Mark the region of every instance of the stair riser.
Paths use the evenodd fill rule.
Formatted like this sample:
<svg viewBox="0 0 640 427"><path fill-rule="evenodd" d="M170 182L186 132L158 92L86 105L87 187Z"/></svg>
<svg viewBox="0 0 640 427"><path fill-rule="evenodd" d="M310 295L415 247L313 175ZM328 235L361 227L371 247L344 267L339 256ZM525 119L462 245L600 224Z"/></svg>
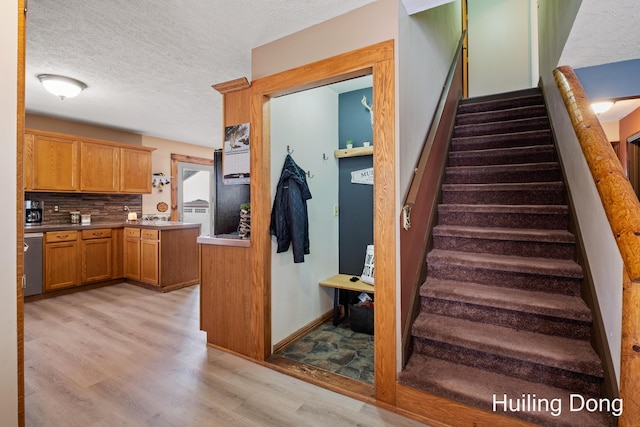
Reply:
<svg viewBox="0 0 640 427"><path fill-rule="evenodd" d="M456 126L455 125L453 137L477 136L486 135L490 135L517 132L548 129L549 125L548 119L544 117L530 119L498 122L479 124Z"/></svg>
<svg viewBox="0 0 640 427"><path fill-rule="evenodd" d="M551 149L546 151L534 150L530 151L520 150L516 152L498 153L485 152L476 154L463 155L463 156L453 154L449 156L448 162L448 166L452 167L461 166L484 166L495 165L518 164L536 163L545 162L553 162L557 161L555 151Z"/></svg>
<svg viewBox="0 0 640 427"><path fill-rule="evenodd" d="M441 236L433 235L433 248L438 249L466 252L487 253L501 255L526 256L545 258L568 259L573 259L575 245L571 243L560 243L488 239L467 237L447 236Z"/></svg>
<svg viewBox="0 0 640 427"><path fill-rule="evenodd" d="M437 279L476 283L481 284L526 290L561 294L575 296L580 296L581 279L568 277L507 271L482 268L476 268L454 264L431 262L427 261L428 265L428 276Z"/></svg>
<svg viewBox="0 0 640 427"><path fill-rule="evenodd" d="M510 205L566 205L564 189L544 190L529 191L525 190L497 190L489 188L485 190L451 190L445 189L442 193L442 203L447 204L487 204Z"/></svg>
<svg viewBox="0 0 640 427"><path fill-rule="evenodd" d="M463 101L459 106L458 112L461 114L475 113L498 110L503 110L522 107L544 105L544 97L537 95L523 97L503 99L487 102L475 102Z"/></svg>
<svg viewBox="0 0 640 427"><path fill-rule="evenodd" d="M521 133L475 136L455 138L452 139L450 151L454 152L460 151L494 149L540 145L548 145L553 143L551 132L547 130L542 130L535 132L527 132Z"/></svg>
<svg viewBox="0 0 640 427"><path fill-rule="evenodd" d="M502 110L496 110L471 113L464 113L458 112L456 119L456 125L483 124L483 123L532 118L544 116L546 115L546 110L544 106L528 106L524 107L513 108Z"/></svg>
<svg viewBox="0 0 640 427"><path fill-rule="evenodd" d="M555 317L472 304L464 302L433 298L421 297L421 310L436 314L464 319L473 321L540 333L576 339L588 340L590 333L590 323Z"/></svg>
<svg viewBox="0 0 640 427"><path fill-rule="evenodd" d="M564 214L557 214L539 215L527 213L472 212L452 211L446 212L440 211L439 216L439 224L444 225L462 225L492 227L504 227L534 229L559 229L566 230L568 226L568 217Z"/></svg>
<svg viewBox="0 0 640 427"><path fill-rule="evenodd" d="M462 364L523 379L569 390L573 393L578 393L584 396L596 396L600 395L602 382L600 378L517 359L497 355L479 350L462 347L418 337L414 337L414 351L432 357L453 361Z"/></svg>
<svg viewBox="0 0 640 427"><path fill-rule="evenodd" d="M457 170L452 168L448 168L445 174L445 184L483 184L507 182L515 183L536 182L555 182L563 180L560 169L527 170L493 171L482 168L473 171L465 170Z"/></svg>

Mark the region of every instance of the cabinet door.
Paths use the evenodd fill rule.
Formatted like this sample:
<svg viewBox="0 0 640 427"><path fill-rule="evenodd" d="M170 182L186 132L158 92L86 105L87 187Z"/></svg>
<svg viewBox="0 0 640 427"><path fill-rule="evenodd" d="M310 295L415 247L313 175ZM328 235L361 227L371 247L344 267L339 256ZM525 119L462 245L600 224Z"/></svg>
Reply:
<svg viewBox="0 0 640 427"><path fill-rule="evenodd" d="M143 239L140 241L141 259L141 269L140 280L145 283L157 285L160 283L159 278L159 241L155 240L147 240Z"/></svg>
<svg viewBox="0 0 640 427"><path fill-rule="evenodd" d="M79 260L78 245L78 241L65 241L57 243L47 243L45 246L45 276L44 291L49 291L67 288L76 286L80 284L79 277L80 266L78 260Z"/></svg>
<svg viewBox="0 0 640 427"><path fill-rule="evenodd" d="M80 190L90 192L119 192L119 160L120 148L116 146L94 142L86 142L81 142L80 161Z"/></svg>
<svg viewBox="0 0 640 427"><path fill-rule="evenodd" d="M109 280L112 276L112 238L103 238L101 239L90 239L82 241L82 283L87 283L102 280Z"/></svg>
<svg viewBox="0 0 640 427"><path fill-rule="evenodd" d="M121 148L120 157L120 191L126 193L151 193L152 185L151 181L152 171L151 154L149 151L130 148Z"/></svg>
<svg viewBox="0 0 640 427"><path fill-rule="evenodd" d="M73 191L78 190L79 186L78 173L78 141L72 139L35 135L33 141L33 190Z"/></svg>
<svg viewBox="0 0 640 427"><path fill-rule="evenodd" d="M124 243L124 277L136 280L140 280L140 242L139 238L125 238Z"/></svg>
<svg viewBox="0 0 640 427"><path fill-rule="evenodd" d="M34 140L35 136L29 133L25 133L24 137L23 154L23 178L24 190L28 191L33 189L33 158Z"/></svg>

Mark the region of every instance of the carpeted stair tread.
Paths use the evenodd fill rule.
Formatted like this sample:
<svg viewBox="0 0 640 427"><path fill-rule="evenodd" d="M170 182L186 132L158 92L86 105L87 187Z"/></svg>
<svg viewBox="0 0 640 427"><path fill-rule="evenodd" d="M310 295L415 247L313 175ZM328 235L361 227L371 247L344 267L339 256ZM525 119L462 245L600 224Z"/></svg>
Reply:
<svg viewBox="0 0 640 427"><path fill-rule="evenodd" d="M579 264L572 260L528 257L474 253L433 249L427 255L427 263L432 264L436 263L468 268L496 270L537 275L554 276L578 279L583 278L582 269Z"/></svg>
<svg viewBox="0 0 640 427"><path fill-rule="evenodd" d="M472 112L467 113L459 112L456 117L456 124L460 125L477 124L489 122L495 122L503 120L511 120L542 116L546 115L546 108L543 103L542 105L517 106L512 108L507 108L499 110L492 109L492 110Z"/></svg>
<svg viewBox="0 0 640 427"><path fill-rule="evenodd" d="M491 122L479 124L461 125L454 126L453 137L469 136L475 136L492 134L493 135L504 133L513 133L513 132L545 129L549 127L549 120L546 116L534 117L529 118Z"/></svg>
<svg viewBox="0 0 640 427"><path fill-rule="evenodd" d="M496 148L476 150L459 151L451 152L449 156L450 161L458 161L469 158L502 158L515 157L517 158L535 154L548 153L555 154L555 149L553 145L534 145L532 146L525 146L501 148Z"/></svg>
<svg viewBox="0 0 640 427"><path fill-rule="evenodd" d="M491 307L498 309L508 310L566 319L582 322L591 322L592 316L590 309L579 296L560 295L555 293L538 292L478 284L474 283L428 278L420 289L420 297L441 299Z"/></svg>
<svg viewBox="0 0 640 427"><path fill-rule="evenodd" d="M562 178L560 166L558 162L540 162L536 163L504 164L493 165L471 166L448 166L445 171L445 183L481 183L504 182L526 182L536 180L543 182L555 181Z"/></svg>
<svg viewBox="0 0 640 427"><path fill-rule="evenodd" d="M582 411L571 411L571 392L561 389L467 366L415 353L411 358L404 370L399 376L399 382L407 386L416 388L493 412L494 394L498 401L507 397L515 400L523 396L529 396L550 401L561 398L561 411L558 416L553 416L551 411L503 411L503 407L498 404L496 408L497 413L545 426L588 427L601 427L610 425L610 417L605 413Z"/></svg>
<svg viewBox="0 0 640 427"><path fill-rule="evenodd" d="M530 182L526 183L502 183L442 184L442 203L448 204L453 203L476 204L495 204L514 205L527 204L550 205L566 205L564 186L562 182Z"/></svg>
<svg viewBox="0 0 640 427"><path fill-rule="evenodd" d="M565 189L563 182L528 182L526 183L475 183L453 184L443 184L442 187L443 191L513 191L517 190L524 191L561 190Z"/></svg>
<svg viewBox="0 0 640 427"><path fill-rule="evenodd" d="M603 375L601 362L588 340L579 340L513 329L511 328L421 312L416 319L411 332L414 336L507 358L524 361L580 374L598 377Z"/></svg>
<svg viewBox="0 0 640 427"><path fill-rule="evenodd" d="M537 130L530 130L510 132L505 132L495 135L491 134L487 135L463 136L453 137L451 141L451 153L460 151L521 146L546 145L552 143L552 135L550 129L539 129Z"/></svg>
<svg viewBox="0 0 640 427"><path fill-rule="evenodd" d="M529 229L506 228L494 227L482 227L447 225L439 225L433 228L433 235L440 236L462 237L488 239L494 239L520 241L527 242L531 241L553 243L575 243L575 236L567 230L551 230Z"/></svg>
<svg viewBox="0 0 640 427"><path fill-rule="evenodd" d="M544 99L540 93L531 93L529 94L515 94L500 98L482 97L466 98L460 101L458 112L460 114L466 114L478 112L491 111L530 106L544 105Z"/></svg>

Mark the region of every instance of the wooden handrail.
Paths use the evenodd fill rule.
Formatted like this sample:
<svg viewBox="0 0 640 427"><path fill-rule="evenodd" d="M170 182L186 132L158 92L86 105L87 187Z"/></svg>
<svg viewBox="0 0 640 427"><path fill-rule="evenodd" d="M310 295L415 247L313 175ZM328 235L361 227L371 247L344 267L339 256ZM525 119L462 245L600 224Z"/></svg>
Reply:
<svg viewBox="0 0 640 427"><path fill-rule="evenodd" d="M590 107L590 103L577 77L570 66L563 66L554 70L554 76L563 98L564 102L600 195L608 219L615 237L629 277L634 282L640 282L640 203L624 171L595 114Z"/></svg>
<svg viewBox="0 0 640 427"><path fill-rule="evenodd" d="M456 72L456 67L463 50L464 43L466 35L466 29L462 34L454 57L445 82L442 89L438 105L426 138L423 144L418 162L414 170L414 173L402 208L403 214L403 226L406 231L410 228L410 215L411 209L415 203L419 192L419 188L426 168L430 150L435 139L438 126L443 114L446 105L448 89L450 87Z"/></svg>
<svg viewBox="0 0 640 427"><path fill-rule="evenodd" d="M624 410L619 419L619 427L635 426L640 417L640 338L640 203L595 114L591 109L588 98L572 68L567 66L562 66L554 70L554 77L563 99L597 188L606 214L617 243L624 264L623 283L620 378L620 396L623 400Z"/></svg>

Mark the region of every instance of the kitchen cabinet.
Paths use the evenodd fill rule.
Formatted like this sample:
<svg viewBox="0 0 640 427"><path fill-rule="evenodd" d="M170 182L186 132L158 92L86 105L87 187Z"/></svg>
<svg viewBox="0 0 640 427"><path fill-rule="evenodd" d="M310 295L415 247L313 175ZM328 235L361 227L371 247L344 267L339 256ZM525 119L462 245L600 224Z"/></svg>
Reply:
<svg viewBox="0 0 640 427"><path fill-rule="evenodd" d="M80 190L88 192L118 192L120 188L119 160L120 148L114 145L95 142L90 142L82 141L80 146L81 150L80 154L81 174Z"/></svg>
<svg viewBox="0 0 640 427"><path fill-rule="evenodd" d="M111 229L96 229L82 230L81 258L82 268L82 283L84 284L99 281L108 280L112 278L112 240Z"/></svg>
<svg viewBox="0 0 640 427"><path fill-rule="evenodd" d="M49 232L45 233L44 268L44 292L77 286L81 283L80 272L80 257L78 231L73 230L71 231L63 231Z"/></svg>
<svg viewBox="0 0 640 427"><path fill-rule="evenodd" d="M127 278L139 281L140 277L141 252L140 251L140 229L127 227L124 231L124 277Z"/></svg>
<svg viewBox="0 0 640 427"><path fill-rule="evenodd" d="M28 129L25 133L24 144L24 188L28 191L46 191L104 193L119 193L134 194L151 193L152 160L151 155L153 148L63 134Z"/></svg>
<svg viewBox="0 0 640 427"><path fill-rule="evenodd" d="M124 227L124 276L129 279L167 291L194 284L199 283L200 274L198 237L199 233L199 225L192 224L185 226L150 228Z"/></svg>
<svg viewBox="0 0 640 427"><path fill-rule="evenodd" d="M152 187L151 177L152 173L152 169L151 152L134 148L128 148L120 147L120 192L127 193L151 193Z"/></svg>
<svg viewBox="0 0 640 427"><path fill-rule="evenodd" d="M156 285L159 285L160 270L159 259L159 250L160 246L159 235L159 230L141 229L140 252L140 280L145 283Z"/></svg>
<svg viewBox="0 0 640 427"><path fill-rule="evenodd" d="M25 137L25 179L24 186L26 190L67 191L77 191L79 187L79 180L78 153L79 141L74 138L69 138L29 133Z"/></svg>

